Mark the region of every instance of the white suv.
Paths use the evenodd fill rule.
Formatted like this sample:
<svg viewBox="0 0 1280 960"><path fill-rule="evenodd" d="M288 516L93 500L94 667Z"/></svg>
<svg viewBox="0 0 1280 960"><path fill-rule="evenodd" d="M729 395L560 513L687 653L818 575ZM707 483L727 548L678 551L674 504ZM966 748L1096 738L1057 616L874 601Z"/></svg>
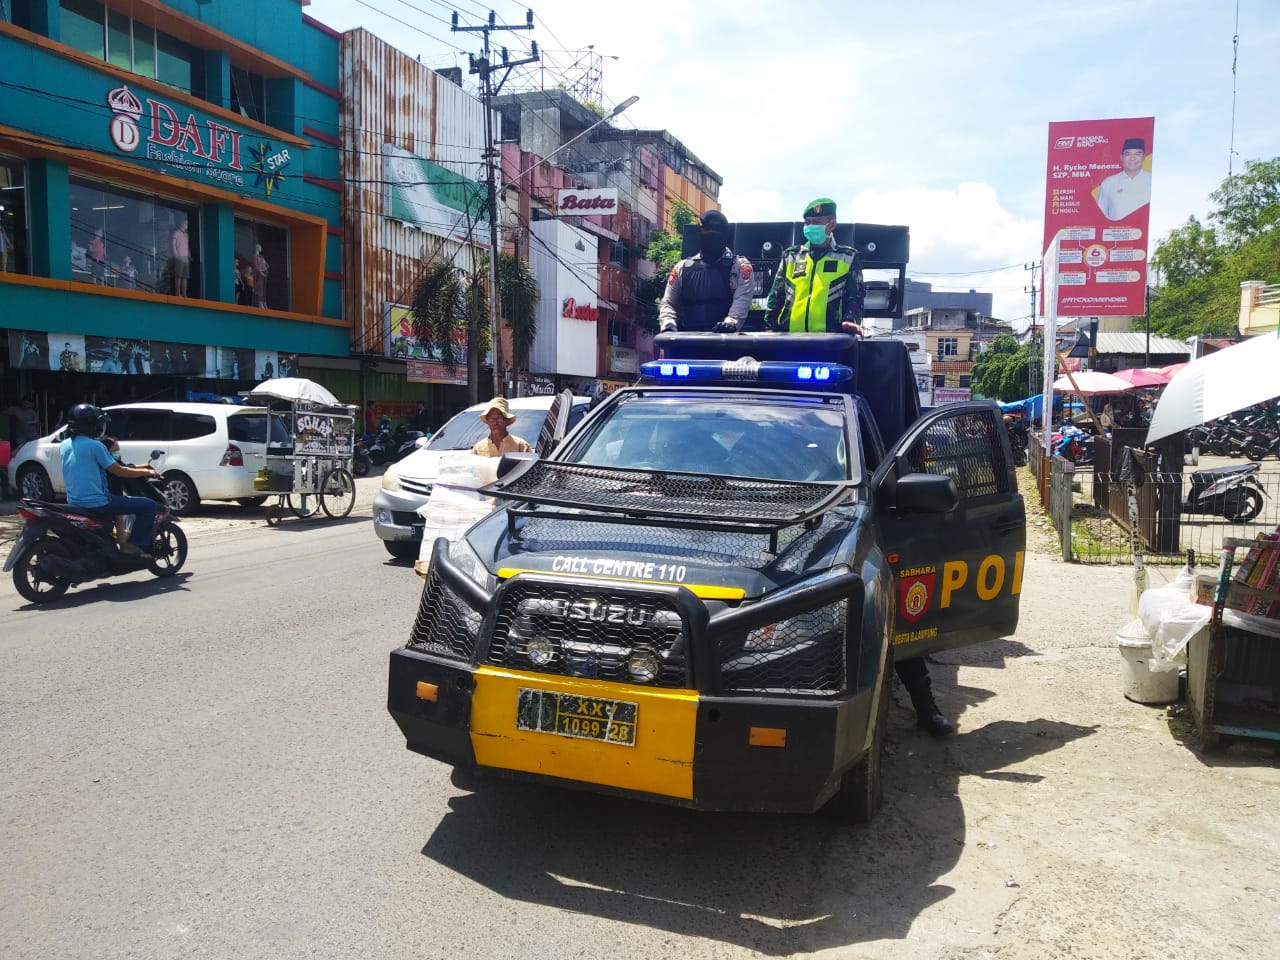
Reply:
<svg viewBox="0 0 1280 960"><path fill-rule="evenodd" d="M180 514L192 512L202 500L235 500L247 506L259 506L266 498L254 490L253 480L265 461L268 430L272 430L272 442L289 441L285 426L261 407L243 407L232 404L181 402L128 403L104 408L109 418L106 432L119 438L124 463L145 463L156 449L162 453L154 464L164 479L165 495L171 509ZM64 426L54 433L23 446L9 466L10 483L22 498L46 500L65 493L58 446L67 434Z"/></svg>
<svg viewBox="0 0 1280 960"><path fill-rule="evenodd" d="M419 556L425 520L416 511L428 501L443 456L446 452L469 450L478 441L488 435L488 426L479 418L488 403L481 403L472 406L454 416L416 450L388 467L383 475L381 488L373 500L374 530L389 554L396 559L412 560ZM556 396L512 397L508 406L517 419L510 429L512 433L535 446ZM567 423L570 430L583 418L591 403L589 397L574 397Z"/></svg>

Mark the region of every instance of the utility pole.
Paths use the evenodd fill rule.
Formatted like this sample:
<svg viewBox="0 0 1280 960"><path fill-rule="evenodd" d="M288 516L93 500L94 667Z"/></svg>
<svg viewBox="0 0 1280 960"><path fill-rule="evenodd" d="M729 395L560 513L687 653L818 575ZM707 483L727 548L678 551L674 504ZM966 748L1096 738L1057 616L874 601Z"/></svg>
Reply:
<svg viewBox="0 0 1280 960"><path fill-rule="evenodd" d="M1039 292L1036 286L1036 274L1040 268L1040 262L1032 262L1024 263L1024 270L1031 271L1031 284L1023 288L1030 296L1030 307L1031 333L1028 352L1029 361L1028 366L1028 396L1034 395L1035 385L1040 379L1037 373L1035 360L1037 353L1036 313L1037 309L1037 296Z"/></svg>
<svg viewBox="0 0 1280 960"><path fill-rule="evenodd" d="M499 297L497 264L500 247L497 186L498 182L497 165L499 154L495 140L492 116L492 100L506 81L513 68L538 61L539 57L536 41L532 43L531 56L520 60L510 60L507 48L501 48L501 63L493 64L490 43L490 34L497 31L533 30L533 12L530 8L526 13L526 23L522 25L497 24L495 11L490 10L487 22L479 26L459 26L459 12L453 12L451 28L453 32L478 32L483 34L483 51L479 58L469 54L470 74L479 76L484 113L487 202L490 225L490 252L488 260L489 295L489 323L493 364L493 396L503 395L499 323ZM472 402L478 402L479 358L478 347L480 330L473 317L469 323L468 378ZM492 75L497 68L505 71L497 84L493 83Z"/></svg>

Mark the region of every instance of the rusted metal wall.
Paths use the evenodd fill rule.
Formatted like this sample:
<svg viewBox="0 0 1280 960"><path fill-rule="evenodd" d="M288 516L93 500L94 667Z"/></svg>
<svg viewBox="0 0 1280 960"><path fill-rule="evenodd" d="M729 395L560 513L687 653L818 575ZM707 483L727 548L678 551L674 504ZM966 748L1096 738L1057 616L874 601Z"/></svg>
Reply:
<svg viewBox="0 0 1280 960"><path fill-rule="evenodd" d="M472 248L456 240L433 235L384 216L383 145L391 144L469 178L483 182L484 111L478 98L361 28L343 35L340 57L342 90L341 121L344 143L342 173L345 182L344 315L352 321L353 351L382 353L385 339L384 306L387 302L406 304L425 263L436 257L448 258L467 269L474 265ZM483 240L487 243L487 223L482 223Z"/></svg>

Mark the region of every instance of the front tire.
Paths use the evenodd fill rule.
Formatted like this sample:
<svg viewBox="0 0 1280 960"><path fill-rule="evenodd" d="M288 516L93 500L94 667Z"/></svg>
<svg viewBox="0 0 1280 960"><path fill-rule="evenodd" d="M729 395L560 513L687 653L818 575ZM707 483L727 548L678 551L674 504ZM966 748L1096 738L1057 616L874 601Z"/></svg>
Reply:
<svg viewBox="0 0 1280 960"><path fill-rule="evenodd" d="M32 604L39 604L58 599L66 593L70 585L69 581L41 573L37 567L45 556L55 556L70 560L74 554L71 548L56 539L45 538L37 541L18 561L13 570L13 582L19 594Z"/></svg>
<svg viewBox="0 0 1280 960"><path fill-rule="evenodd" d="M174 523L166 523L157 528L150 550L153 559L148 564L148 568L156 577L169 577L177 573L185 563L188 551L188 543L184 531Z"/></svg>
<svg viewBox="0 0 1280 960"><path fill-rule="evenodd" d="M892 684L892 659L891 654L884 662L878 690L878 703L871 719L873 726L872 739L866 755L852 768L844 774L839 789L823 808L821 812L842 822L858 825L868 824L880 809L883 799L882 768L885 731L888 723Z"/></svg>
<svg viewBox="0 0 1280 960"><path fill-rule="evenodd" d="M416 542L394 541L384 541L383 545L392 558L402 561L411 561L416 560L420 553L420 544Z"/></svg>
<svg viewBox="0 0 1280 960"><path fill-rule="evenodd" d="M356 496L354 480L350 472L344 468L338 467L326 474L321 484L320 497L321 506L325 514L332 518L344 518L350 514L353 508Z"/></svg>
<svg viewBox="0 0 1280 960"><path fill-rule="evenodd" d="M162 476L162 488L163 494L169 507L174 514L181 516L189 515L199 506L200 498L193 482L186 475L179 473L173 473Z"/></svg>
<svg viewBox="0 0 1280 960"><path fill-rule="evenodd" d="M267 496L256 496L254 497L247 497L237 498L237 503L248 508L257 508L267 501Z"/></svg>
<svg viewBox="0 0 1280 960"><path fill-rule="evenodd" d="M22 498L41 501L47 501L53 498L53 488L49 477L45 470L37 464L26 464L19 469L16 476L17 489L19 494Z"/></svg>

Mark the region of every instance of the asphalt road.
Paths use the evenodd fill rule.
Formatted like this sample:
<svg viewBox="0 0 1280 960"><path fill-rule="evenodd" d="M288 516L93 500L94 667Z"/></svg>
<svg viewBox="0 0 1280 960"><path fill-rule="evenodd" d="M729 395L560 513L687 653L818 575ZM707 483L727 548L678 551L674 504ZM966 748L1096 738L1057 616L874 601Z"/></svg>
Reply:
<svg viewBox="0 0 1280 960"><path fill-rule="evenodd" d="M214 508L192 521L189 565L170 582L143 575L76 590L50 610L29 608L6 579L0 583L0 954L5 958L508 958L712 958L829 953L838 957L1148 956L1166 929L1146 904L1181 904L1180 949L1156 950L1161 956L1265 955L1273 945L1277 869L1276 830L1274 760L1248 760L1227 770L1195 763L1158 712L1119 698L1113 631L1123 618L1127 584L1123 571L1068 566L1029 556L1023 628L1017 638L951 655L933 668L944 705L960 722L961 734L940 745L913 729L900 695L892 714L884 813L867 829L846 828L821 818L708 815L528 785L485 783L475 792L451 786L447 768L407 752L385 709L387 654L407 636L421 584L408 565L390 563L368 526L368 479L355 515L347 521L288 521L274 530L232 508ZM1090 598L1067 633L1057 623L1064 588ZM1193 795L1212 804L1220 823L1200 831L1184 806ZM1233 885L1199 884L1195 870L1230 862ZM1212 899L1195 917L1186 906L1202 887ZM1159 816L1167 826L1157 837L1133 826ZM1164 863L1154 879L1144 857ZM1249 820L1227 825L1230 810Z"/></svg>

